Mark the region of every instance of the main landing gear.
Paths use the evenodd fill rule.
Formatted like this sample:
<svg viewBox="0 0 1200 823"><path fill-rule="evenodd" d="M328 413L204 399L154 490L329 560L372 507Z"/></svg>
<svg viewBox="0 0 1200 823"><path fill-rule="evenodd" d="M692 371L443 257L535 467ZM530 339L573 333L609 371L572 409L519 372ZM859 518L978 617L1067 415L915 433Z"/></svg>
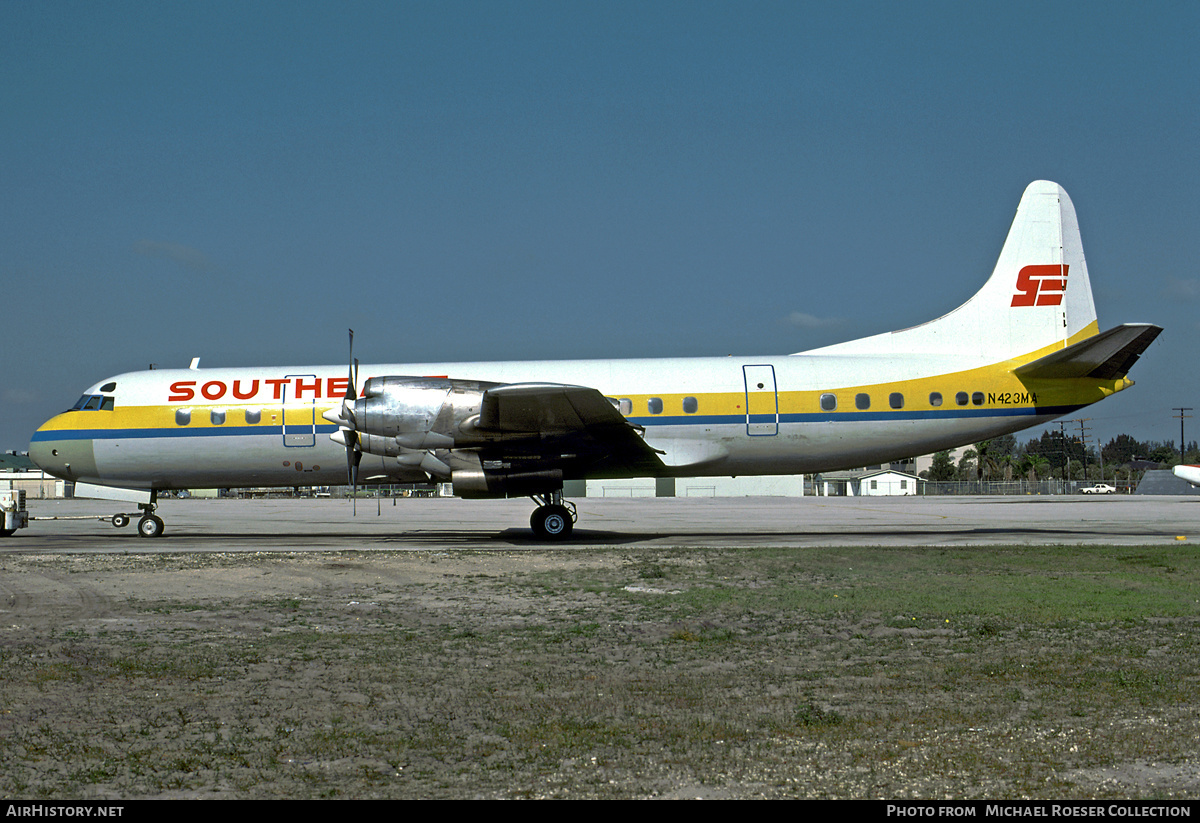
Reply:
<svg viewBox="0 0 1200 823"><path fill-rule="evenodd" d="M139 503L138 507L143 513L137 524L137 530L140 537L151 538L159 537L163 534L165 527L164 521L154 514L156 507L156 494L152 494L150 503ZM130 515L126 513L118 513L113 515L110 521L115 528L122 528L128 525L131 521Z"/></svg>
<svg viewBox="0 0 1200 823"><path fill-rule="evenodd" d="M576 506L565 499L561 490L532 497L539 505L531 515L530 524L535 536L540 540L563 541L570 537L577 517Z"/></svg>

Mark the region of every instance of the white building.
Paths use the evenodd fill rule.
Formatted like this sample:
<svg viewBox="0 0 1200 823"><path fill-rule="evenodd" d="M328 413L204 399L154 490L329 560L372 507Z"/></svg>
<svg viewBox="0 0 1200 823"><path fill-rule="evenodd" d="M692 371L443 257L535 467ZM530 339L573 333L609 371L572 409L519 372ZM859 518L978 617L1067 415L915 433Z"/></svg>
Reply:
<svg viewBox="0 0 1200 823"><path fill-rule="evenodd" d="M40 470L31 471L14 471L0 472L0 490L25 490L27 500L56 498L60 499L66 497L66 481L52 476Z"/></svg>
<svg viewBox="0 0 1200 823"><path fill-rule="evenodd" d="M862 475L858 480L858 487L860 496L894 496L913 495L918 493L918 485L921 481L917 476L889 469Z"/></svg>

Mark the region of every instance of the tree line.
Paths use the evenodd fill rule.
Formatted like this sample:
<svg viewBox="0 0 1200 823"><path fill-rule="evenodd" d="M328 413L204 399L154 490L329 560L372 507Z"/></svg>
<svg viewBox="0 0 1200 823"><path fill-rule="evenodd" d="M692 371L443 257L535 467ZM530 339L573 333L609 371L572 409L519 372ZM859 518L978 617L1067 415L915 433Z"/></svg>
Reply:
<svg viewBox="0 0 1200 823"><path fill-rule="evenodd" d="M1052 479L1103 482L1119 485L1135 485L1147 469L1166 469L1183 462L1200 464L1200 448L1196 441L1189 442L1182 457L1175 441L1141 441L1122 433L1100 448L1064 431L1044 430L1040 438L1033 438L1021 443L1011 434L983 441L964 451L956 463L950 450L934 453L931 468L921 473L921 477L932 481L1021 480L1034 481Z"/></svg>

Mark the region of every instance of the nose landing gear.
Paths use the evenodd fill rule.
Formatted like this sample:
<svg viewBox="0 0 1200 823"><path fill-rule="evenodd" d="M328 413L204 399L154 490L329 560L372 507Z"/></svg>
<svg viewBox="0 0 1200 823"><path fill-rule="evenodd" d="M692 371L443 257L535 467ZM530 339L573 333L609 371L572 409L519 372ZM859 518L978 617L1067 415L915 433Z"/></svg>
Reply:
<svg viewBox="0 0 1200 823"><path fill-rule="evenodd" d="M165 528L164 521L154 514L156 507L156 493L152 493L151 503L139 503L138 507L143 513L137 524L137 530L140 537L153 538L161 536ZM131 522L131 515L121 512L112 516L110 521L115 528L123 528Z"/></svg>

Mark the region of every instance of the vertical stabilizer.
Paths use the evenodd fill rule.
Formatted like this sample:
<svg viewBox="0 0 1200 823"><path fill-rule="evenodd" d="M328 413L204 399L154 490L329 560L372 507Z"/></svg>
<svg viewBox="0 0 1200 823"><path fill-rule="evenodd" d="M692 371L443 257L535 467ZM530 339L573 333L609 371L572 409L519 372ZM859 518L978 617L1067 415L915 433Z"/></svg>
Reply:
<svg viewBox="0 0 1200 823"><path fill-rule="evenodd" d="M1057 183L1035 180L1026 189L992 275L977 294L962 306L937 320L915 327L816 350L823 354L877 353L882 354L926 353L971 355L997 362L1058 349L1096 333L1096 314L1075 211L1069 196Z"/></svg>
<svg viewBox="0 0 1200 823"><path fill-rule="evenodd" d="M1059 348L1096 332L1096 314L1075 210L1067 193L1056 182L1036 181L1027 187L991 278L979 293L961 309L976 315L979 322L991 322L996 338L992 344L1012 358L1050 347Z"/></svg>

